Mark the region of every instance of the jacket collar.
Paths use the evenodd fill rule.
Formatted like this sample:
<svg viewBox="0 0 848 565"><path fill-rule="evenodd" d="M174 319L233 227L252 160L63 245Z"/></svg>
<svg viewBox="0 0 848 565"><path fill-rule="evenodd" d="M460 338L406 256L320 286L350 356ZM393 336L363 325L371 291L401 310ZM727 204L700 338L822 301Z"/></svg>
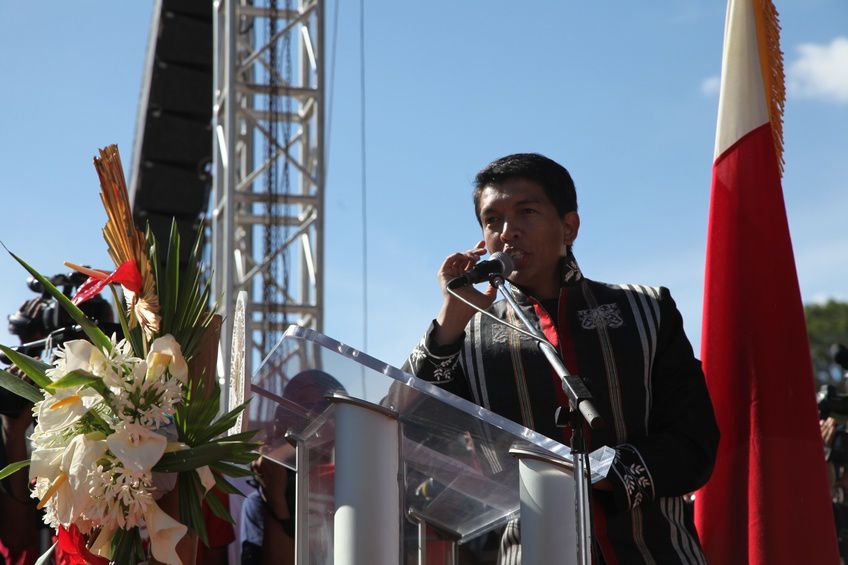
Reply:
<svg viewBox="0 0 848 565"><path fill-rule="evenodd" d="M585 280L574 255L570 248L566 255L560 259L560 280L561 288L566 288L575 286ZM510 283L510 288L517 302L521 304L525 304L529 302L530 298L522 288L518 285Z"/></svg>

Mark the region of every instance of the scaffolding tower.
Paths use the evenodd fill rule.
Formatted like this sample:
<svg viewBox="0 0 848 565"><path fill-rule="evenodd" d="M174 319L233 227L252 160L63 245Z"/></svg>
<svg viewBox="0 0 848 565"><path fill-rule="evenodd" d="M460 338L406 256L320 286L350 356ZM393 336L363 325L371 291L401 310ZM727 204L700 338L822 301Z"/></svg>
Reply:
<svg viewBox="0 0 848 565"><path fill-rule="evenodd" d="M213 288L224 322L222 332L222 369L230 366L229 350L237 293L243 289L248 295L245 307L245 371L249 378L291 323L323 331L324 128L324 0L215 0L214 5L213 144L213 180L210 216ZM264 386L277 393L285 383L286 375ZM306 359L309 351L295 351ZM225 382L230 370L223 370Z"/></svg>

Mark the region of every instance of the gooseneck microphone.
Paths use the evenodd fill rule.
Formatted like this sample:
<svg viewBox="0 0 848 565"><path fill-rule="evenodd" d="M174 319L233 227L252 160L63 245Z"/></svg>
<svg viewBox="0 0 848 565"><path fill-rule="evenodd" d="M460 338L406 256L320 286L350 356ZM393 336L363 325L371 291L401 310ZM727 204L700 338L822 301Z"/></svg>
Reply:
<svg viewBox="0 0 848 565"><path fill-rule="evenodd" d="M508 255L502 252L495 252L490 257L490 259L477 263L472 269L464 274L449 281L447 285L449 289L455 289L467 286L488 280L492 275L505 276L513 271L514 265L512 258Z"/></svg>

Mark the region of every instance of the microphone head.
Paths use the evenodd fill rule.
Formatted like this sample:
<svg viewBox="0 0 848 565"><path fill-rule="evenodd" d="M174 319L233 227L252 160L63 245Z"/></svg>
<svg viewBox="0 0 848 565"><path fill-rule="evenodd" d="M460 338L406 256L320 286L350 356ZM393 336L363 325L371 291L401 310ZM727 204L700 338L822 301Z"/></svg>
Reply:
<svg viewBox="0 0 848 565"><path fill-rule="evenodd" d="M490 257L490 261L496 261L502 265L502 269L498 274L501 276L505 276L511 273L514 269L514 263L511 257L507 254L503 252L499 251L494 253Z"/></svg>

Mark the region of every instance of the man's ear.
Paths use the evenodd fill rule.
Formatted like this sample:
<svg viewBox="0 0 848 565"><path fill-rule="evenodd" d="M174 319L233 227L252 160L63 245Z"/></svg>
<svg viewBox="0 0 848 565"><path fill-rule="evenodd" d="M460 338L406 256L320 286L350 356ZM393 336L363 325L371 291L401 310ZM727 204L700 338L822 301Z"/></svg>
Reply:
<svg viewBox="0 0 848 565"><path fill-rule="evenodd" d="M564 236L564 243L567 245L572 245L577 237L580 225L580 219L577 211L567 213L563 218Z"/></svg>

